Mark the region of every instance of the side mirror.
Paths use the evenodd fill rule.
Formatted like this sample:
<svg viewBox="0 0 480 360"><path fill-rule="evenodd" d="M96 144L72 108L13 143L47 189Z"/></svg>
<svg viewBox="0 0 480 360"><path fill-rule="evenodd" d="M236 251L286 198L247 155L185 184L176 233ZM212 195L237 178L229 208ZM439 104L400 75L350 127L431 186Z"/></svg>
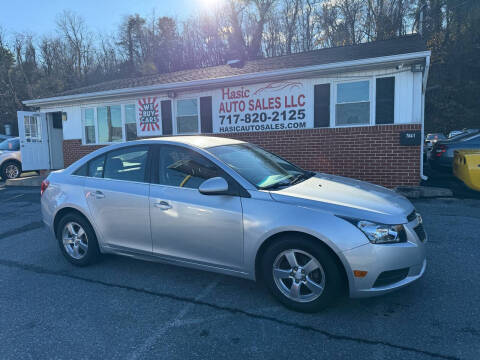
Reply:
<svg viewBox="0 0 480 360"><path fill-rule="evenodd" d="M201 184L199 188L199 192L205 195L218 195L225 194L228 190L228 184L226 180L224 178L220 177L215 177L206 180L202 183Z"/></svg>

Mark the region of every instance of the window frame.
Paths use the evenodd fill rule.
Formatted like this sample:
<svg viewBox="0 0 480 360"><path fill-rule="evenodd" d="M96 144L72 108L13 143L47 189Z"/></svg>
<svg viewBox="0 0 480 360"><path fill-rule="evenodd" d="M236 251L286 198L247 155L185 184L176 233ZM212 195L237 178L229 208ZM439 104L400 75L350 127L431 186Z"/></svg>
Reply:
<svg viewBox="0 0 480 360"><path fill-rule="evenodd" d="M97 145L98 143L98 129L97 122L96 107L82 107L81 110L81 120L82 140L82 145L88 145L86 146ZM94 143L86 143L85 121L85 112L90 109L93 110L93 116L94 136Z"/></svg>
<svg viewBox="0 0 480 360"><path fill-rule="evenodd" d="M186 95L174 99L172 102L172 122L173 127L172 131L173 135L186 135L201 134L201 128L200 105L200 96L192 96ZM197 132L178 132L178 126L177 117L178 109L177 111L178 105L178 101L182 101L184 100L196 100L197 106Z"/></svg>
<svg viewBox="0 0 480 360"><path fill-rule="evenodd" d="M125 133L124 129L125 123L124 108L124 104L122 103L112 103L110 104L103 104L97 105L94 107L95 111L96 139L97 143L95 145L118 144L126 141L125 138ZM98 108L106 107L112 107L114 106L120 106L120 116L121 124L120 126L122 133L121 141L103 142L99 142L99 136L98 115Z"/></svg>
<svg viewBox="0 0 480 360"><path fill-rule="evenodd" d="M71 176L78 176L88 178L96 179L100 179L108 181L119 181L131 183L145 184L149 184L153 183L152 181L153 167L152 161L154 157L154 149L155 145L151 144L137 144L133 145L128 145L119 147L102 153L90 159L81 165L72 172ZM139 181L134 181L118 179L106 178L104 176L105 169L108 155L112 152L127 149L131 149L137 147L147 147L147 156L144 180L143 182ZM90 162L99 158L104 156L104 164L103 168L102 177L92 177L89 170L90 166L89 167ZM86 168L86 175L76 174L85 166Z"/></svg>
<svg viewBox="0 0 480 360"><path fill-rule="evenodd" d="M135 102L126 102L121 105L122 123L122 127L123 137L124 141L134 141L139 139L138 135L137 120L136 122L137 107ZM126 125L130 123L127 123L126 114L126 107L128 106L133 106L134 108L134 113L135 119L134 123L136 128L135 133L136 131L136 139L134 140L127 140L127 136Z"/></svg>
<svg viewBox="0 0 480 360"><path fill-rule="evenodd" d="M356 78L344 79L332 82L331 91L331 100L330 104L331 108L330 127L333 128L346 128L350 127L375 126L375 102L376 80L377 76L371 76L367 77L360 77ZM339 103L337 101L338 89L338 85L348 83L364 82L365 81L369 81L369 122L362 124L350 124L338 125L336 122L336 108L338 104L351 104L364 103L368 101L345 102ZM382 75L377 77L383 77Z"/></svg>
<svg viewBox="0 0 480 360"><path fill-rule="evenodd" d="M105 156L104 169L103 167L102 179L106 180L119 181L131 183L149 184L151 177L151 154L152 146L149 144L134 144L136 145L124 146L108 151L103 154ZM147 157L145 165L144 181L135 181L109 178L105 178L105 170L107 163L108 158L111 153L123 150L130 150L138 147L147 147Z"/></svg>
<svg viewBox="0 0 480 360"><path fill-rule="evenodd" d="M250 193L220 166L207 156L198 151L187 146L182 146L182 144L177 144L165 143L163 144L154 144L151 149L152 153L151 160L151 174L150 183L154 185L174 189L190 191L195 191L200 194L198 188L189 188L170 185L162 184L160 182L160 153L164 147L171 146L194 152L211 163L217 168L219 169L219 175L225 179L229 185L229 189L227 193L220 195L203 195L206 196L234 196L250 198L251 197Z"/></svg>
<svg viewBox="0 0 480 360"><path fill-rule="evenodd" d="M24 131L25 141L28 143L37 143L42 142L42 137L43 139L42 132L42 122L39 116L35 114L33 115L28 115L24 117L23 125ZM32 130L35 129L36 135L37 136L32 136ZM28 130L28 135L27 132L27 128Z"/></svg>
<svg viewBox="0 0 480 360"><path fill-rule="evenodd" d="M135 105L135 112L136 110L136 101L120 101L118 102L98 103L89 105L81 106L81 118L82 146L108 145L113 144L118 144L122 142L126 142L126 133L125 129L126 121L125 105ZM112 142L99 142L99 134L97 109L100 107L106 107L109 106L120 106L121 119L122 137L122 141ZM86 143L84 127L85 119L84 115L86 109L93 109L94 113L95 140L95 143ZM138 138L138 132L137 134L137 140Z"/></svg>

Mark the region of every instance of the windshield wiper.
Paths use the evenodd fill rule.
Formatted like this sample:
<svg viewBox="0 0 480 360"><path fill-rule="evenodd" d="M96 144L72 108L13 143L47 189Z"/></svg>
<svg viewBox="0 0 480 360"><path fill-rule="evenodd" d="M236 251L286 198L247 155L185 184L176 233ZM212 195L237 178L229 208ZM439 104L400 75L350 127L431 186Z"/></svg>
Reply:
<svg viewBox="0 0 480 360"><path fill-rule="evenodd" d="M260 188L262 190L268 190L277 189L282 187L289 186L290 184L289 180L288 182L280 181L281 182L274 183L270 185L265 186Z"/></svg>
<svg viewBox="0 0 480 360"><path fill-rule="evenodd" d="M310 178L316 174L313 172L307 172L305 173L304 173L297 175L291 179L289 185L293 185Z"/></svg>
<svg viewBox="0 0 480 360"><path fill-rule="evenodd" d="M297 175L291 178L286 181L283 180L273 184L265 186L260 188L262 190L270 190L293 185L310 178L315 175L315 172L306 172Z"/></svg>

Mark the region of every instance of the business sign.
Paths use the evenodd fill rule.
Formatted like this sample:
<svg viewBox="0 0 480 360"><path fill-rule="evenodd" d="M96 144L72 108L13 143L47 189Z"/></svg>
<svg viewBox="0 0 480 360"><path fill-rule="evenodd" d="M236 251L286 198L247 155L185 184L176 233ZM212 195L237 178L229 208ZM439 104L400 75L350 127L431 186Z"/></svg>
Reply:
<svg viewBox="0 0 480 360"><path fill-rule="evenodd" d="M313 127L313 118L306 115L310 107L310 100L306 92L306 86L303 80L291 80L293 81L275 82L248 86L234 87L226 87L216 91L213 97L213 133L247 132L304 129Z"/></svg>
<svg viewBox="0 0 480 360"><path fill-rule="evenodd" d="M137 104L137 120L136 118L137 126L137 135L141 137L142 136L149 136L162 135L161 119L160 112L160 102L157 97L147 97L145 98L138 99Z"/></svg>

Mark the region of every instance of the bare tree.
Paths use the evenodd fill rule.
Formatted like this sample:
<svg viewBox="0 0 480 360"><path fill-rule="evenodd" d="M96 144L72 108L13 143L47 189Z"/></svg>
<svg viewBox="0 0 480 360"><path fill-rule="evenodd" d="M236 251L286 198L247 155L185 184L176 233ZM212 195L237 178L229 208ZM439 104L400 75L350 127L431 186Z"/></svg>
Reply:
<svg viewBox="0 0 480 360"><path fill-rule="evenodd" d="M80 80L87 73L91 60L92 54L91 54L93 46L91 33L87 29L84 19L75 13L69 11L65 11L60 15L58 16L56 22L59 33L66 41L70 48L74 61L74 70Z"/></svg>
<svg viewBox="0 0 480 360"><path fill-rule="evenodd" d="M270 12L275 4L276 0L251 0L255 6L256 12L251 14L251 22L255 24L252 29L252 33L249 37L250 39L248 49L248 59L254 59L261 56L261 45L265 23Z"/></svg>
<svg viewBox="0 0 480 360"><path fill-rule="evenodd" d="M299 13L301 8L303 4L303 0L283 0L282 9L282 16L284 20L285 28L284 32L285 34L285 46L287 55L292 53L292 42L294 37L298 35L298 30L296 26Z"/></svg>
<svg viewBox="0 0 480 360"><path fill-rule="evenodd" d="M228 7L229 5L229 13L230 29L228 38L229 50L229 57L239 59L244 59L246 55L247 51L245 40L243 34L242 25L245 12L247 5L247 0L241 1L229 0Z"/></svg>
<svg viewBox="0 0 480 360"><path fill-rule="evenodd" d="M315 45L315 40L318 29L318 24L315 20L316 9L320 6L322 0L304 0L299 19L299 26L297 29L298 36L300 39L300 51L309 51L313 49Z"/></svg>
<svg viewBox="0 0 480 360"><path fill-rule="evenodd" d="M144 58L142 52L141 44L143 36L143 26L145 23L145 19L138 14L134 14L125 18L120 28L118 45L120 45L126 55L127 63L127 70L130 75L134 75L137 70L137 65L142 63Z"/></svg>
<svg viewBox="0 0 480 360"><path fill-rule="evenodd" d="M33 86L32 86L34 74L37 66L36 55L36 51L32 41L32 36L19 33L15 35L14 46L16 58L17 66L21 73L26 85L27 93L32 99L34 95Z"/></svg>
<svg viewBox="0 0 480 360"><path fill-rule="evenodd" d="M263 48L266 56L269 57L281 55L284 53L284 41L282 41L283 35L282 23L280 20L280 16L278 12L275 11L270 14L266 23L263 35Z"/></svg>
<svg viewBox="0 0 480 360"><path fill-rule="evenodd" d="M410 11L411 1L405 0L368 0L368 4L367 17L365 27L367 38L367 40L381 40L404 34L406 30L405 25L408 12Z"/></svg>

